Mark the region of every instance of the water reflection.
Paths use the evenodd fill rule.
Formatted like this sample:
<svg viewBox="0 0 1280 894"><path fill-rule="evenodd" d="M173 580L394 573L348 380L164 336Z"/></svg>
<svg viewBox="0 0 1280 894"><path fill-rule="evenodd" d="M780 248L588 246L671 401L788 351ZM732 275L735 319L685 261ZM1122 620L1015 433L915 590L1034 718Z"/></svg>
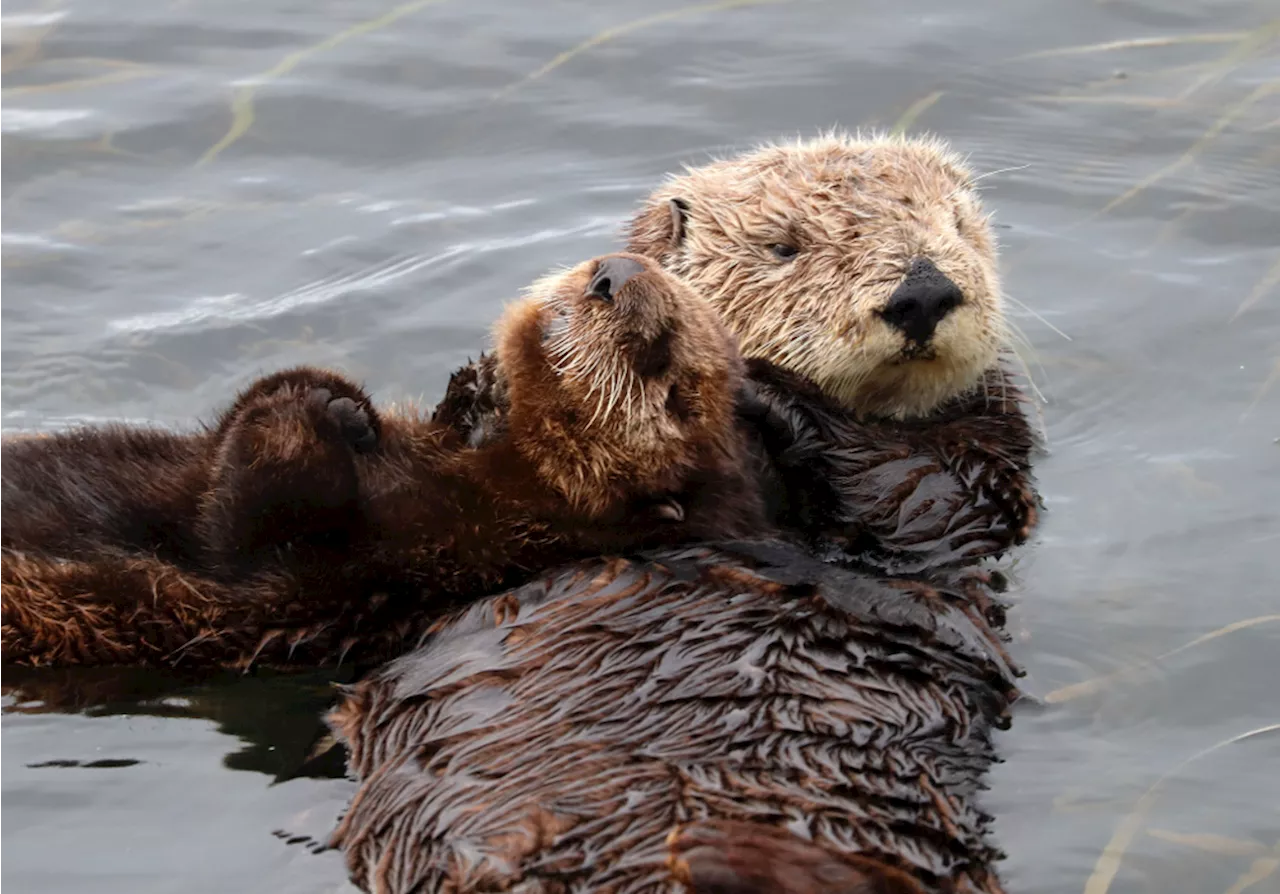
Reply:
<svg viewBox="0 0 1280 894"><path fill-rule="evenodd" d="M321 717L334 700L334 685L351 681L351 675L320 672L288 675L264 671L248 676L230 672L200 676L125 668L84 668L50 669L6 668L2 688L6 716L77 713L90 718L115 716L200 719L213 721L219 733L239 739L240 749L227 753L222 762L227 769L263 773L277 783L298 777L341 778L345 773L340 749L328 749L327 729ZM112 759L116 763L56 757L47 757L26 767L130 766L139 762L131 759Z"/></svg>

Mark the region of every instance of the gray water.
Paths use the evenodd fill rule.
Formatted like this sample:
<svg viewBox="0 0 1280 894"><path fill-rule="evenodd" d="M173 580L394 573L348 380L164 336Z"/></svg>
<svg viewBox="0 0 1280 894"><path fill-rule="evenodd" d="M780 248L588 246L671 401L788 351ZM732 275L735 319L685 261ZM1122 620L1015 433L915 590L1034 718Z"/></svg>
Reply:
<svg viewBox="0 0 1280 894"><path fill-rule="evenodd" d="M5 432L109 417L187 423L260 372L301 362L337 365L370 384L379 400L438 397L449 371L482 348L501 303L543 270L615 248L617 226L664 172L760 141L832 126L926 129L945 135L984 172L985 199L997 213L1012 315L1026 336L1053 452L1039 470L1050 511L1035 545L1020 558L1013 630L1031 691L1047 701L1021 707L989 792L1010 891L1242 892L1280 889L1280 553L1280 2L1261 2L759 2L755 3L415 1L11 1L3 7L3 423ZM351 786L305 760L328 692L324 679L226 679L195 685L152 678L7 673L3 732L3 882L9 892L347 891L339 857L289 845L272 831L318 836L328 831Z"/></svg>

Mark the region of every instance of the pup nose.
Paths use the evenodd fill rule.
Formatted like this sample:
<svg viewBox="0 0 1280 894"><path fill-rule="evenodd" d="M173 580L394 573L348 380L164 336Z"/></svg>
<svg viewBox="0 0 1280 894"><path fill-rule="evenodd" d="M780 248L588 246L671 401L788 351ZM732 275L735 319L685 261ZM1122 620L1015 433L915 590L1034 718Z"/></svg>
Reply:
<svg viewBox="0 0 1280 894"><path fill-rule="evenodd" d="M939 322L953 309L963 302L963 294L957 285L947 277L927 258L917 258L912 263L906 276L890 297L880 314L890 325L902 331L909 340L923 344L932 336Z"/></svg>
<svg viewBox="0 0 1280 894"><path fill-rule="evenodd" d="M610 302L629 279L644 271L643 265L634 259L617 255L605 257L599 261L596 272L589 285L586 294Z"/></svg>

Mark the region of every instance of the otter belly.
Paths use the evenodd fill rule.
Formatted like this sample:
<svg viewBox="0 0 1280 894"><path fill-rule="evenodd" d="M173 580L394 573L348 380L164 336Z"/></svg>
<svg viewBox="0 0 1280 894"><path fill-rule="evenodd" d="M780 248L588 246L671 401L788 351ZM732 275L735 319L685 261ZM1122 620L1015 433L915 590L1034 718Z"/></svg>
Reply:
<svg viewBox="0 0 1280 894"><path fill-rule="evenodd" d="M971 572L920 580L874 576L827 566L786 545L770 542L670 551L639 560L589 561L466 609L425 646L355 687L330 719L348 744L361 787L335 835L356 882L369 890L675 891L679 889L669 867L668 837L679 824L704 820L744 820L784 828L833 852L866 855L907 870L922 882L997 891L987 817L972 800L991 761L990 730L1003 721L1018 689L983 605L991 604L982 577Z"/></svg>

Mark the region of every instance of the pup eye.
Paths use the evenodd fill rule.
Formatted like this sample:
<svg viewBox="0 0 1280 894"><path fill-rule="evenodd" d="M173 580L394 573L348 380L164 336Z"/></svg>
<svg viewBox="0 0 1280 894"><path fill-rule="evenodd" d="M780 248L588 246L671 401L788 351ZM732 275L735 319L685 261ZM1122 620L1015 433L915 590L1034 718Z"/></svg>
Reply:
<svg viewBox="0 0 1280 894"><path fill-rule="evenodd" d="M795 257L798 253L798 248L793 245L785 243L775 243L770 246L770 249L777 259L786 261Z"/></svg>
<svg viewBox="0 0 1280 894"><path fill-rule="evenodd" d="M954 225L957 232L962 234L964 229L963 219L959 208L954 208L953 213Z"/></svg>

